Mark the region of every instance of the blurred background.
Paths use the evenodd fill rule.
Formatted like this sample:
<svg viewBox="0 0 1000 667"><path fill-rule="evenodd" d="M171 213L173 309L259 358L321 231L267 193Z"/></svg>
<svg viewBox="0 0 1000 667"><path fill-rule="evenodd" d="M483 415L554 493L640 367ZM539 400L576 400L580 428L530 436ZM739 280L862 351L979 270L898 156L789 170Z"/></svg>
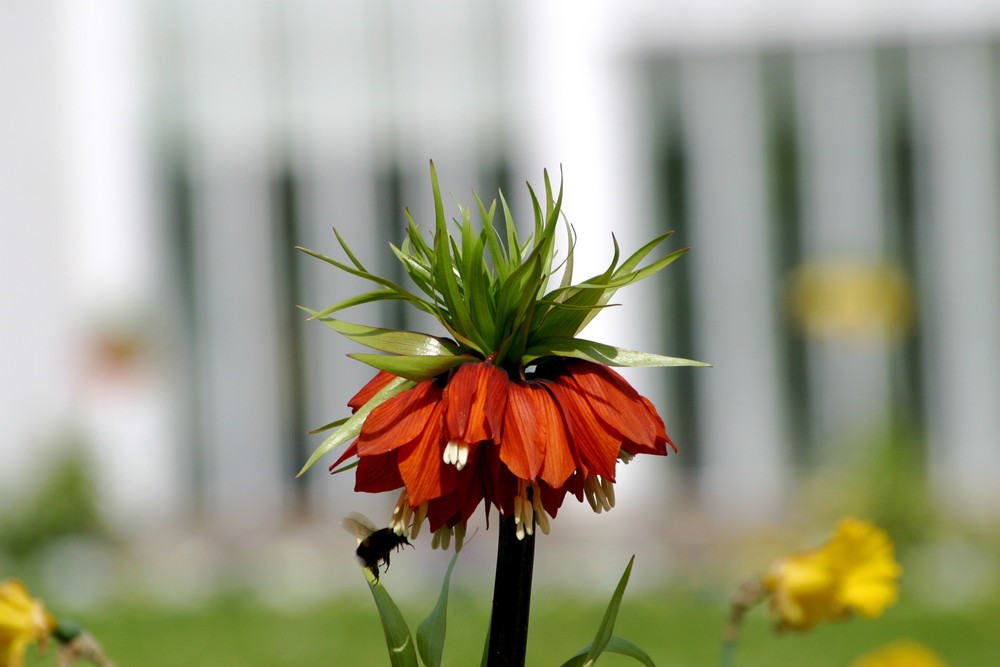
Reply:
<svg viewBox="0 0 1000 667"><path fill-rule="evenodd" d="M899 544L913 598L943 612L996 602L1000 575L1000 199L1000 82L1000 4L973 1L749 0L572 3L261 0L39 0L0 4L0 309L0 574L21 576L70 609L105 609L122 598L190 608L236 593L285 611L365 592L339 517L357 509L386 524L395 498L354 496L351 475L330 479L319 465L301 480L293 477L323 436L306 432L346 414L346 401L373 373L342 355L357 349L294 307L325 308L366 286L293 249L297 244L336 256L335 226L370 269L402 279L387 244L402 239L405 205L420 222L432 216L427 162L434 159L444 189L465 205L502 189L522 224L530 224L526 180L540 186L543 168L565 177L565 213L579 235L577 275L601 272L611 259L611 233L627 253L661 231L676 230L671 245L694 250L657 277L618 293L623 306L599 316L584 335L612 345L710 361L714 369L640 369L626 374L658 406L681 453L661 461L640 460L621 473L617 507L609 518L567 506L540 545L535 581L571 590L583 577L607 595L631 552L638 552L644 586L726 592L784 550L816 545L844 514L864 516L889 529ZM446 562L421 539L386 577L403 596L437 586ZM493 533L479 533L455 575L468 588L492 586ZM438 332L433 324L391 303L344 312L347 321Z"/></svg>

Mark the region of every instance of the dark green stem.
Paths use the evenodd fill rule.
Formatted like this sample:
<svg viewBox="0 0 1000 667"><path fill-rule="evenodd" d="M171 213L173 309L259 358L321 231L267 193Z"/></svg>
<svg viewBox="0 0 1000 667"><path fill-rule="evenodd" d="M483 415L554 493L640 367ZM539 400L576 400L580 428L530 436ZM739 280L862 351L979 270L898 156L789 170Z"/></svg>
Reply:
<svg viewBox="0 0 1000 667"><path fill-rule="evenodd" d="M534 552L534 535L525 535L523 539L518 539L516 532L517 526L512 516L500 521L494 594L486 663L487 667L523 667L525 663Z"/></svg>

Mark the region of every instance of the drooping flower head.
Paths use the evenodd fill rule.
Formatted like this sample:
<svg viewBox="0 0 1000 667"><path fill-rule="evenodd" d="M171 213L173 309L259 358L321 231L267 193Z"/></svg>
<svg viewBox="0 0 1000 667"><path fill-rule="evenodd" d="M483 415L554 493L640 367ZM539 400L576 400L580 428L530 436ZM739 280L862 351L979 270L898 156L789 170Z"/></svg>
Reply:
<svg viewBox="0 0 1000 667"><path fill-rule="evenodd" d="M454 533L460 546L467 519L483 503L518 521L518 536L531 533L536 523L545 533L568 492L600 512L613 507L617 463L641 453L664 455L673 446L653 405L638 393L611 366L708 365L687 360L626 350L576 337L618 289L660 271L688 249L679 250L642 266L642 262L670 233L655 238L621 263L616 242L609 269L580 283L573 283L573 231L566 225L568 255L556 266L555 239L561 216L562 188L555 197L546 173L544 207L529 185L535 218L533 233L523 242L501 193L500 202L506 233L496 230L497 201L487 207L476 197L481 227L475 230L470 209L461 207L456 238L449 233L433 163L431 177L435 206L433 237L428 242L409 212L406 237L400 247L390 246L419 291L412 292L367 270L337 234L350 266L308 250L304 251L347 272L378 284L380 288L310 314L350 339L386 354L349 354L379 371L349 402L354 415L329 426L339 428L316 450L301 472L338 446L349 445L330 469L336 473L356 467L356 490L376 493L402 489L390 526L414 537L426 520L438 543L446 546ZM437 318L448 336L353 325L330 317L333 313L357 304L390 299L403 301ZM549 287L561 269L558 287Z"/></svg>
<svg viewBox="0 0 1000 667"><path fill-rule="evenodd" d="M771 596L771 606L781 629L808 630L822 621L845 618L855 614L874 619L897 600L898 592L897 582L902 570L894 557L892 540L885 531L866 521L848 518L841 521L833 538L822 547L788 556L775 562L763 576L762 583Z"/></svg>
<svg viewBox="0 0 1000 667"><path fill-rule="evenodd" d="M46 610L44 604L39 600L33 598L21 582L13 579L7 579L0 582L0 667L21 667L24 663L24 656L28 645L33 642L44 643L56 628L57 622Z"/></svg>

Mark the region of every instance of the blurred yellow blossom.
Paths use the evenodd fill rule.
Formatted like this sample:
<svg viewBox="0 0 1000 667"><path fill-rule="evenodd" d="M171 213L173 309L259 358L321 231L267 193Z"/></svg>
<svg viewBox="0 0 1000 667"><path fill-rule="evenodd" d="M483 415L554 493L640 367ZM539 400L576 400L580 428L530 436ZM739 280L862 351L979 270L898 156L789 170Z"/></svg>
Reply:
<svg viewBox="0 0 1000 667"><path fill-rule="evenodd" d="M911 282L901 268L888 262L871 262L858 259L825 260L816 259L803 265L790 275L790 302L792 318L806 334L821 340L834 340L859 342L873 340L898 340L912 328L914 317L914 300Z"/></svg>
<svg viewBox="0 0 1000 667"><path fill-rule="evenodd" d="M841 521L833 538L822 547L788 556L775 562L762 577L763 586L771 596L771 607L777 618L779 629L808 630L824 620L844 618L856 613L869 618L876 617L897 599L898 591L896 582L902 571L894 558L892 541L885 531L866 521L848 518Z"/></svg>
<svg viewBox="0 0 1000 667"><path fill-rule="evenodd" d="M34 641L43 643L57 626L56 620L46 611L42 601L32 598L26 588L18 580L9 579L0 581L0 667L21 667L24 663L24 655L28 644Z"/></svg>
<svg viewBox="0 0 1000 667"><path fill-rule="evenodd" d="M853 662L850 667L947 667L932 651L917 643L904 640L887 645Z"/></svg>

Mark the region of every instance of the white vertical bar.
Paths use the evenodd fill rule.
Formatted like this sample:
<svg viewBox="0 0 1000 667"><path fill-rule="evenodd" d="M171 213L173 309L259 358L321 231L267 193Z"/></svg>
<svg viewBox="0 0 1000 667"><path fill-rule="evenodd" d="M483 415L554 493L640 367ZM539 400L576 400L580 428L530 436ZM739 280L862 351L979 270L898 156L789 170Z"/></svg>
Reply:
<svg viewBox="0 0 1000 667"><path fill-rule="evenodd" d="M849 50L800 51L795 60L795 84L802 162L804 253L806 262L849 262L872 267L882 260L883 236L879 139L874 55L869 48L853 48ZM810 394L814 436L833 458L832 445L836 445L836 459L844 460L843 441L863 435L865 430L884 424L889 407L888 345L877 337L870 340L812 340L809 350L811 367Z"/></svg>
<svg viewBox="0 0 1000 667"><path fill-rule="evenodd" d="M165 265L153 202L151 139L143 105L151 76L146 65L142 9L124 0L102 0L85 4L66 1L59 3L57 40L64 93L62 104L66 197L73 270L74 297L86 311L87 324L84 335L94 347L114 336L128 335L137 349L135 358L120 363L118 368L100 370L102 364L91 361L86 385L79 402L87 441L95 458L94 469L105 510L120 529L153 529L178 515L190 493L181 474L171 416L170 389L164 367L167 361L154 354L170 325L171 315L158 307L165 292L161 279Z"/></svg>
<svg viewBox="0 0 1000 667"><path fill-rule="evenodd" d="M479 124L480 100L491 84L480 76L482 64L476 38L478 32L487 28L476 21L482 11L476 4L452 0L430 0L422 3L394 2L392 6L392 59L394 127L397 134L400 166L414 175L405 183L406 191L404 198L415 214L428 211L431 201L427 164L428 159L434 159L445 198L450 192L464 204L471 203L471 191L476 186L480 139Z"/></svg>
<svg viewBox="0 0 1000 667"><path fill-rule="evenodd" d="M476 45L476 35L487 28L476 21L483 9L476 4L453 0L431 0L418 4L397 1L392 4L392 60L394 128L397 139L397 158L402 177L402 199L423 229L433 229L433 204L430 186L428 160L433 158L442 193L446 216L449 220L460 216L455 201L476 210L471 191L477 188L480 163L480 100L491 84L481 76L481 57ZM431 333L443 333L431 316L418 311L407 311L408 326ZM495 193L479 192L488 201Z"/></svg>
<svg viewBox="0 0 1000 667"><path fill-rule="evenodd" d="M299 188L301 224L296 243L347 262L331 229L336 228L365 266L378 274L391 258L376 210L376 179L379 150L387 139L387 73L378 56L382 39L388 40L378 6L371 3L316 3L309 0L299 0L286 6L287 75L289 79L289 130L291 166ZM304 329L307 417L312 428L348 415L347 401L376 373L372 368L344 356L361 348L318 322L309 322ZM302 483L310 483L310 503L318 515L336 519L352 511L362 511L378 522L387 521L393 500L353 494L353 472L331 479L325 470L342 449L317 464ZM303 304L319 310L359 293L379 287L306 255L293 258L294 268L302 276ZM369 304L335 314L338 319L374 326L386 326L385 307ZM309 438L310 446L319 446L329 431ZM398 211L399 221L402 230L402 211Z"/></svg>
<svg viewBox="0 0 1000 667"><path fill-rule="evenodd" d="M699 357L716 365L698 376L703 411L700 417L703 457L702 486L706 503L719 519L758 521L772 517L780 507L786 485L785 450L786 441L777 384L777 361L774 347L775 289L770 271L772 264L769 250L760 64L753 54L684 59L680 63L683 119L691 162L691 210L694 251L691 255Z"/></svg>
<svg viewBox="0 0 1000 667"><path fill-rule="evenodd" d="M270 65L266 34L271 19L266 13L267 3L260 0L185 4L189 44L187 70L191 110L194 183L195 265L197 291L196 318L202 412L202 439L205 446L207 510L220 530L234 532L276 524L283 511L286 475L281 454L285 435L281 393L284 377L279 354L281 348L274 239L271 226L270 173L271 98L265 77Z"/></svg>
<svg viewBox="0 0 1000 667"><path fill-rule="evenodd" d="M948 509L974 518L995 518L1000 504L1000 487L995 480L1000 467L1000 309L1000 207L996 194L1000 175L997 162L996 72L992 46L980 43L915 48L911 60L915 123L922 182L927 195L919 215L924 272L921 280L927 287L924 321L928 333L925 353L931 440L930 469L940 502Z"/></svg>
<svg viewBox="0 0 1000 667"><path fill-rule="evenodd" d="M77 333L83 327L82 309L73 301L74 291L70 261L73 249L68 240L64 177L60 138L54 131L65 112L57 85L60 63L51 47L55 30L54 1L25 3L0 3L0 88L7 93L0 107L0 236L0 303L5 323L0 329L0 368L4 369L0 386L0 486L6 494L31 488L51 457L66 443L61 441L73 418L77 386Z"/></svg>

